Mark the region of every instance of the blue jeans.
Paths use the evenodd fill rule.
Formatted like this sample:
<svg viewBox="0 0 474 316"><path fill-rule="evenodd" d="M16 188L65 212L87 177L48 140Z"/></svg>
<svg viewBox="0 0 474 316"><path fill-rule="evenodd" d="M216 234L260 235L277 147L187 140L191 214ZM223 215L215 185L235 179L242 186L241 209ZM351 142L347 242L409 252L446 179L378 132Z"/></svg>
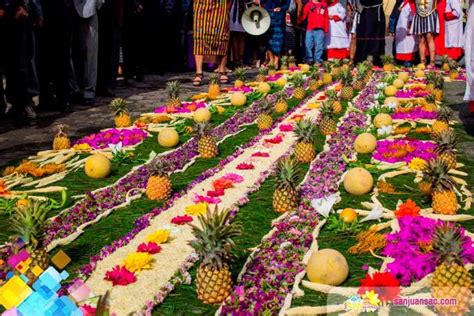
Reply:
<svg viewBox="0 0 474 316"><path fill-rule="evenodd" d="M310 63L317 62L322 62L322 57L324 45L325 35L323 29L316 29L314 30L307 30L306 33L305 43L306 49L306 62ZM314 53L312 52L314 47Z"/></svg>

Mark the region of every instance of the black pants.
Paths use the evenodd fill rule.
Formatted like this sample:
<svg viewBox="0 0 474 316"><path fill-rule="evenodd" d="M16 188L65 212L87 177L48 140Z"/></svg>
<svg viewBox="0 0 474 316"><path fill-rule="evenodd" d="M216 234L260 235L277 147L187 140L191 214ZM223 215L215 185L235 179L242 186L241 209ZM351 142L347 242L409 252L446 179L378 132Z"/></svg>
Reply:
<svg viewBox="0 0 474 316"><path fill-rule="evenodd" d="M147 57L151 58L149 47L147 47L144 32L147 32L146 27L146 19L144 16L132 15L125 19L123 29L123 34L122 49L124 62L123 67L123 71L125 79L131 79L135 77L142 77L144 73L144 68L146 63ZM166 49L161 46L161 49ZM150 42L151 40L147 37Z"/></svg>
<svg viewBox="0 0 474 316"><path fill-rule="evenodd" d="M356 44L357 46L355 59L357 64L367 59L368 55L374 57L374 64L381 65L380 56L385 53L385 16L382 7L376 7L374 8L365 8L362 12L360 18L360 22L357 26L356 31L356 35L357 39Z"/></svg>

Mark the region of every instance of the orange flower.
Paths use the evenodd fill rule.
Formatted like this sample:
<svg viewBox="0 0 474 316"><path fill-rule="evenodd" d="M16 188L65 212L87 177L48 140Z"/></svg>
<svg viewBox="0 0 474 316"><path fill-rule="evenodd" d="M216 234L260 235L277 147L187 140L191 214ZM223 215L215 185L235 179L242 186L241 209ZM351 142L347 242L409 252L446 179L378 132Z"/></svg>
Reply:
<svg viewBox="0 0 474 316"><path fill-rule="evenodd" d="M6 195L10 193L7 188L6 185L5 181L2 179L0 179L0 195Z"/></svg>
<svg viewBox="0 0 474 316"><path fill-rule="evenodd" d="M213 186L215 190L224 190L233 186L233 181L223 178L219 178L221 179L218 179L213 182Z"/></svg>
<svg viewBox="0 0 474 316"><path fill-rule="evenodd" d="M397 210L395 212L396 217L411 216L419 216L420 210L420 209L416 204L415 202L410 199L408 199L405 203L401 204Z"/></svg>

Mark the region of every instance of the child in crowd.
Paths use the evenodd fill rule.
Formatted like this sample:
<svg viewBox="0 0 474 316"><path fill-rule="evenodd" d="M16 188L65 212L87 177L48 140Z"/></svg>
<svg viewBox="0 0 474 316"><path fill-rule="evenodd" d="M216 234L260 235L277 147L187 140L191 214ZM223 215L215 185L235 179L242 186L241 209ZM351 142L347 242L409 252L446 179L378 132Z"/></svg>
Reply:
<svg viewBox="0 0 474 316"><path fill-rule="evenodd" d="M446 53L451 59L458 60L463 54L464 38L462 18L463 17L462 4L462 0L447 0L446 5L446 12L444 13L445 21L445 41Z"/></svg>
<svg viewBox="0 0 474 316"><path fill-rule="evenodd" d="M328 0L329 5L328 10L329 19L330 23L328 36L326 36L326 43L327 55L328 59L344 59L349 57L349 52L350 42L349 35L347 31L346 20L346 10L342 4L337 0Z"/></svg>
<svg viewBox="0 0 474 316"><path fill-rule="evenodd" d="M400 11L399 18L396 25L395 36L396 53L395 58L398 61L402 63L406 66L410 66L414 62L418 48L418 37L410 33L411 26L416 10L414 0L404 0L399 8L393 8Z"/></svg>
<svg viewBox="0 0 474 316"><path fill-rule="evenodd" d="M307 28L305 41L306 51L306 56L305 60L308 64L313 62L322 63L322 58L324 47L325 37L325 33L327 33L329 28L328 8L325 2L320 0L310 0L304 7L303 12L297 21L301 23L307 20Z"/></svg>

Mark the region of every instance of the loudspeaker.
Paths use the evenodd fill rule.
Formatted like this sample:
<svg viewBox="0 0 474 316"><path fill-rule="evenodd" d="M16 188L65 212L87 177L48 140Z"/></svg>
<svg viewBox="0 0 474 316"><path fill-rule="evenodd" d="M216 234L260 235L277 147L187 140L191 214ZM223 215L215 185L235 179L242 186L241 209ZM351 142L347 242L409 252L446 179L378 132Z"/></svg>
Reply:
<svg viewBox="0 0 474 316"><path fill-rule="evenodd" d="M250 34L256 36L262 35L269 29L271 20L269 13L265 9L260 6L255 5L248 8L244 11L242 18L242 25L245 31Z"/></svg>

